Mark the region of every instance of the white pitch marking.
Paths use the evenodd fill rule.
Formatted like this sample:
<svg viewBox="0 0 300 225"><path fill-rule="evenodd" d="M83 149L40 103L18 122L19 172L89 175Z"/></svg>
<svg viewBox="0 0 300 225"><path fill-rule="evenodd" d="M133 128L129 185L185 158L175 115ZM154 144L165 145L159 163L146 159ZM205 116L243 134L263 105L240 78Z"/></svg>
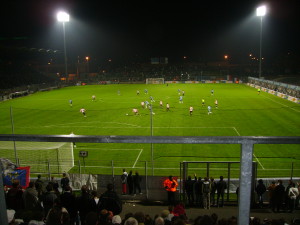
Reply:
<svg viewBox="0 0 300 225"><path fill-rule="evenodd" d="M236 132L238 135L239 136L241 136L235 127L232 127Z"/></svg>
<svg viewBox="0 0 300 225"><path fill-rule="evenodd" d="M300 111L288 106L289 105L286 105L282 103L276 101L268 97L264 96L266 98L276 103L286 107L293 110L297 112L300 112Z"/></svg>
<svg viewBox="0 0 300 225"><path fill-rule="evenodd" d="M143 149L141 149L138 155L134 164L132 168L135 168L136 163L137 163L140 156L143 151Z"/></svg>
<svg viewBox="0 0 300 225"><path fill-rule="evenodd" d="M253 156L254 156L256 160L262 168L264 171L265 169L262 164L253 152ZM232 128L236 131L236 133L239 135L237 136L241 136L235 127Z"/></svg>
<svg viewBox="0 0 300 225"><path fill-rule="evenodd" d="M93 150L114 150L118 151L122 150L129 151L133 150L136 151L140 151L144 149L112 149L98 148L91 148L79 147L81 146L77 147L77 149L80 148L80 149Z"/></svg>

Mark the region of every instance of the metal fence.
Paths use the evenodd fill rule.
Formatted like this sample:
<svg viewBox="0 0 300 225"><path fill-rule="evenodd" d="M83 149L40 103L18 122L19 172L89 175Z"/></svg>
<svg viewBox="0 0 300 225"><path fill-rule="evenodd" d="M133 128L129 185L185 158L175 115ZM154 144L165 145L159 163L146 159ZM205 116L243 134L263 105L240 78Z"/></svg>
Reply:
<svg viewBox="0 0 300 225"><path fill-rule="evenodd" d="M300 137L287 137L279 136L281 137L249 136L241 136L237 137L231 136L214 137L210 136L164 136L97 136L75 135L0 135L0 141L23 141L46 142L59 142L104 143L127 143L170 144L238 144L241 146L240 155L239 198L238 221L239 225L249 224L251 191L252 184L253 154L254 144L300 144ZM3 180L0 179L0 223L5 224L7 223L7 219L4 193L3 186ZM0 171L1 177L2 175L2 171Z"/></svg>

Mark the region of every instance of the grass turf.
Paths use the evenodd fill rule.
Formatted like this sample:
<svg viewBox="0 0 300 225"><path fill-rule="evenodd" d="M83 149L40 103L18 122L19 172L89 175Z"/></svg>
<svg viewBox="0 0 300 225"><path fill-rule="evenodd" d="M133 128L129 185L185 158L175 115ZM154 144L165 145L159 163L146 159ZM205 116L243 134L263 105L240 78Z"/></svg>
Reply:
<svg viewBox="0 0 300 225"><path fill-rule="evenodd" d="M159 85L132 84L128 85L106 85L70 87L48 92L41 92L28 96L7 101L0 104L0 133L7 134L12 132L10 113L10 107L12 107L15 134L68 134L72 133L80 135L151 135L150 113L148 109L142 109L141 102L146 100L150 102L149 95L154 97L152 122L153 135L158 136L299 136L300 128L299 105L266 93L257 94L256 89L240 84L179 84ZM77 143L77 147L74 151L75 165L79 159L78 151L85 150L89 151L89 156L85 160L85 172L96 173L111 173L111 164L113 159L114 166L119 174L122 168L137 170L144 174L145 161L148 161L148 173L151 174L151 146L147 144L97 144ZM154 144L154 175L160 175L179 174L179 161L239 161L240 145L222 145L218 144L202 145L184 144L180 145L170 144ZM289 177L292 161L294 165L294 176L300 176L300 145L255 145L254 154L254 160L258 162L258 177ZM227 164L212 164L209 175L218 176L222 173L227 173ZM189 173L206 174L206 165L194 164L189 167ZM30 160L37 153L18 150L18 155L21 160ZM231 177L237 177L239 173L238 164L233 164L231 170ZM181 105L179 102L178 89L186 91ZM86 119L78 110L83 107L87 110ZM136 116L132 113L132 108L138 108L140 115ZM207 105L212 106L212 114L207 115ZM194 106L193 116L189 115L189 106ZM166 112L165 104L170 103L170 111ZM47 158L41 153L37 161ZM205 107L201 105L201 98L205 98ZM73 106L69 106L69 99L73 99ZM159 100L163 100L163 108L159 106ZM216 98L219 104L217 109L214 103ZM96 95L96 100L92 101L91 95ZM144 88L148 88L148 94L144 94ZM78 167L74 167L72 171L77 172ZM140 95L136 95L136 90L140 90ZM211 89L214 89L214 96L211 95Z"/></svg>

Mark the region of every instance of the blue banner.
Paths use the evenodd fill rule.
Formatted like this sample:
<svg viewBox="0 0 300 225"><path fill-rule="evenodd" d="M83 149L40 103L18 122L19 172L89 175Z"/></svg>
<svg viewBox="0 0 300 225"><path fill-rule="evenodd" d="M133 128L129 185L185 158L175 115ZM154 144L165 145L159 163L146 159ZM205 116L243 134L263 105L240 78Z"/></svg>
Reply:
<svg viewBox="0 0 300 225"><path fill-rule="evenodd" d="M7 174L4 178L4 185L8 186L8 187L12 186L12 183L16 180L18 180L20 183L20 187L21 185L24 189L28 187L30 176L30 167L18 167L13 171Z"/></svg>

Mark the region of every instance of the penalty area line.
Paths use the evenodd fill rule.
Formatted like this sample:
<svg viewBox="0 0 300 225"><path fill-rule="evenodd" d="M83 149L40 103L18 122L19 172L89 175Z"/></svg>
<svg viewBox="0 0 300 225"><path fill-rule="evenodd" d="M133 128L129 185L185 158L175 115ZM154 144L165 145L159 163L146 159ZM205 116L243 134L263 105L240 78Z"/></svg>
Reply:
<svg viewBox="0 0 300 225"><path fill-rule="evenodd" d="M138 161L140 156L143 151L143 149L141 149L134 163L132 168L135 168L135 166Z"/></svg>

